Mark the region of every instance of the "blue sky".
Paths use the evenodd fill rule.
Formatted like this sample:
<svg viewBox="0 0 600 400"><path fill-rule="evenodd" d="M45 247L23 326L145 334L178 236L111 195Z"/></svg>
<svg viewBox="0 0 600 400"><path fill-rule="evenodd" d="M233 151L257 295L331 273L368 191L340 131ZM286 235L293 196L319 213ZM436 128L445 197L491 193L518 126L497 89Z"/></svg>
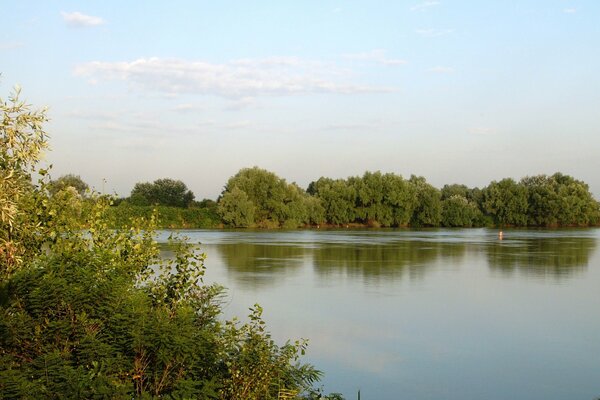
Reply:
<svg viewBox="0 0 600 400"><path fill-rule="evenodd" d="M318 1L139 1L21 1L2 4L3 28L0 34L0 94L5 98L15 83L23 86L23 97L36 106L49 106L52 151L46 156L55 177L74 172L100 191L105 178L105 190L127 196L135 183L166 177L183 180L198 198L216 198L229 177L244 167L261 166L303 186L323 175L335 178L362 174L365 170L421 175L437 187L453 182L482 187L493 180L560 171L588 182L596 197L600 197L600 2L592 0L454 1Z"/></svg>

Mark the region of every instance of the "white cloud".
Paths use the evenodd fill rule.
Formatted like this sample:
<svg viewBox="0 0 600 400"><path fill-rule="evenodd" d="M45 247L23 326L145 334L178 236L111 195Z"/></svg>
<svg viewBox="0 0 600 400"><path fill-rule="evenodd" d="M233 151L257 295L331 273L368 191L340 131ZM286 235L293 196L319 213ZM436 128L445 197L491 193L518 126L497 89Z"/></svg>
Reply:
<svg viewBox="0 0 600 400"><path fill-rule="evenodd" d="M118 62L108 62L94 61L75 66L74 73L94 81L105 80L121 80L130 83L134 88L159 92L165 94L184 94L213 95L236 99L266 95L287 95L313 93L327 93L350 94L373 92L389 92L393 89L348 83L339 78L344 75L331 66L316 62L306 61L293 57L274 57L263 59L247 59L219 64L202 61L191 61L178 59L144 58L132 61Z"/></svg>
<svg viewBox="0 0 600 400"><path fill-rule="evenodd" d="M424 11L430 8L438 5L441 4L439 1L422 1L424 2L415 5L410 8L411 11Z"/></svg>
<svg viewBox="0 0 600 400"><path fill-rule="evenodd" d="M563 10L564 13L573 14L577 12L577 8L567 8Z"/></svg>
<svg viewBox="0 0 600 400"><path fill-rule="evenodd" d="M442 73L440 74L450 73L454 72L454 68L450 67L442 66L434 66L436 67L429 68L428 71L434 73Z"/></svg>
<svg viewBox="0 0 600 400"><path fill-rule="evenodd" d="M75 27L89 27L98 26L104 24L105 20L99 17L87 15L83 14L79 12L64 12L64 10L61 14L65 22L68 26Z"/></svg>
<svg viewBox="0 0 600 400"><path fill-rule="evenodd" d="M433 29L429 28L431 29L417 29L415 32L421 36L424 37L430 38L443 36L451 34L454 32L454 29Z"/></svg>
<svg viewBox="0 0 600 400"><path fill-rule="evenodd" d="M375 49L369 52L348 54L343 55L343 57L348 59L355 60L373 61L381 64L390 66L407 64L407 61L402 59L391 59L386 57L386 51L383 49Z"/></svg>

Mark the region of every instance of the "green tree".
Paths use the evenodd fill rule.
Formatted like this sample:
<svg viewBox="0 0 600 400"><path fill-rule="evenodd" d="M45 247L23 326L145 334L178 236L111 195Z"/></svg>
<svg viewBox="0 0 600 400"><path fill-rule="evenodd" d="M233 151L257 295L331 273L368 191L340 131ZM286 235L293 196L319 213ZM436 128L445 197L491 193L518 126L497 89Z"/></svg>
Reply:
<svg viewBox="0 0 600 400"><path fill-rule="evenodd" d="M21 89L17 87L7 100L0 98L0 281L8 277L17 269L28 252L36 249L31 243L39 240L34 228L40 223L36 220L37 212L34 208L39 205L32 189L31 174L37 171L42 175L46 174L45 170L37 170L36 166L44 149L47 148L47 135L43 128L43 123L47 121L45 110L32 111L30 106L19 99Z"/></svg>
<svg viewBox="0 0 600 400"><path fill-rule="evenodd" d="M315 194L321 201L325 212L325 217L328 222L337 225L344 225L355 221L356 217L355 202L356 204L356 189L345 180L341 179L333 180L329 178L320 178L313 186Z"/></svg>
<svg viewBox="0 0 600 400"><path fill-rule="evenodd" d="M448 199L454 196L460 196L468 199L470 190L466 185L460 184L447 184L442 187L441 192L441 199L444 200Z"/></svg>
<svg viewBox="0 0 600 400"><path fill-rule="evenodd" d="M411 217L417 205L417 194L415 188L407 181L400 176L393 174L386 174L384 177L384 203L389 205L392 209L393 215L392 225L397 226L406 226L410 223Z"/></svg>
<svg viewBox="0 0 600 400"><path fill-rule="evenodd" d="M494 181L489 184L483 191L483 208L485 212L493 218L495 224L501 226L526 226L528 223L528 207L529 209L527 187L514 181L509 177L498 182Z"/></svg>
<svg viewBox="0 0 600 400"><path fill-rule="evenodd" d="M448 227L470 227L476 224L481 218L481 213L478 207L473 203L468 201L467 198L455 193L442 201L441 220L441 225Z"/></svg>
<svg viewBox="0 0 600 400"><path fill-rule="evenodd" d="M245 168L229 179L218 203L225 202L219 208L223 221L227 224L233 225L232 215L236 213L236 207L235 201L250 202L254 207L253 221L256 225L265 227L282 226L289 228L293 228L310 223L311 219L310 211L318 213L318 205L308 200L310 196L294 183L289 184L283 179L271 172L257 167ZM318 214L313 214L312 217L319 218Z"/></svg>
<svg viewBox="0 0 600 400"><path fill-rule="evenodd" d="M416 206L412 215L411 224L414 227L428 227L439 226L441 221L441 195L440 190L427 183L425 178L412 175L409 181L413 186L416 193Z"/></svg>
<svg viewBox="0 0 600 400"><path fill-rule="evenodd" d="M132 204L141 206L162 205L176 207L187 207L191 205L194 200L194 195L182 181L167 178L155 180L153 183L137 183L132 190L129 200Z"/></svg>
<svg viewBox="0 0 600 400"><path fill-rule="evenodd" d="M256 209L254 204L245 192L235 186L231 191L226 191L219 200L217 211L225 224L235 227L250 227L254 225L255 221L255 215Z"/></svg>
<svg viewBox="0 0 600 400"><path fill-rule="evenodd" d="M52 196L60 191L72 187L81 197L85 197L89 189L88 184L83 181L79 175L69 174L62 176L55 180L50 181L48 185L48 190Z"/></svg>
<svg viewBox="0 0 600 400"><path fill-rule="evenodd" d="M257 167L241 169L238 173L229 179L222 194L230 192L235 188L245 193L248 198L255 206L255 221L260 222L271 220L277 221L285 219L284 203L287 185L285 181L271 172Z"/></svg>
<svg viewBox="0 0 600 400"><path fill-rule="evenodd" d="M528 196L528 215L531 225L550 227L557 226L585 226L596 223L598 219L598 203L589 191L588 185L567 175L556 173L552 176L540 175L522 178L521 183L527 188Z"/></svg>

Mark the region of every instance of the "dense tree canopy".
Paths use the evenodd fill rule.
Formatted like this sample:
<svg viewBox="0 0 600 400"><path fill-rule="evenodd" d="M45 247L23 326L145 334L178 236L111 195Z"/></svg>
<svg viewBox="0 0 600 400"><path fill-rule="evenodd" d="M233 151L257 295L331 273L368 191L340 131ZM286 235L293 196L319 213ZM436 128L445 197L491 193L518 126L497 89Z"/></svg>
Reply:
<svg viewBox="0 0 600 400"><path fill-rule="evenodd" d="M584 226L598 222L599 216L599 208L598 204L589 191L588 185L567 175L556 173L552 176L540 175L523 178L520 184L527 189L528 203L528 221L529 225L554 227L552 226Z"/></svg>
<svg viewBox="0 0 600 400"><path fill-rule="evenodd" d="M446 185L440 190L428 183L424 177L412 176L407 180L397 174L376 172L366 172L362 175L339 180L323 177L310 183L305 193L295 185L289 185L272 173L255 167L251 169L244 169L230 179L221 197L219 204L220 215L226 225L237 226L284 226L286 221L294 221L288 226L330 224L336 226L346 226L350 224L377 227L427 227L516 226L585 226L597 224L600 218L598 202L593 198L586 184L571 177L558 173L551 176L542 175L525 178L519 183L510 178L492 182L483 189L471 188L461 184Z"/></svg>
<svg viewBox="0 0 600 400"><path fill-rule="evenodd" d="M526 226L528 223L528 191L526 186L516 183L513 179L507 178L498 182L494 181L484 189L482 207L485 213L491 216L496 224L500 226Z"/></svg>
<svg viewBox="0 0 600 400"><path fill-rule="evenodd" d="M156 205L160 205L178 207L187 207L191 205L194 200L194 195L182 181L166 178L156 180L152 183L137 183L132 190L129 200L132 204L144 206Z"/></svg>
<svg viewBox="0 0 600 400"><path fill-rule="evenodd" d="M273 173L259 168L255 167L242 169L235 175L229 179L219 200L218 211L226 224L239 227L258 226L268 227L273 226L280 226L292 228L305 224L318 222L322 217L322 211L317 202L309 198L308 194L294 183L290 184Z"/></svg>

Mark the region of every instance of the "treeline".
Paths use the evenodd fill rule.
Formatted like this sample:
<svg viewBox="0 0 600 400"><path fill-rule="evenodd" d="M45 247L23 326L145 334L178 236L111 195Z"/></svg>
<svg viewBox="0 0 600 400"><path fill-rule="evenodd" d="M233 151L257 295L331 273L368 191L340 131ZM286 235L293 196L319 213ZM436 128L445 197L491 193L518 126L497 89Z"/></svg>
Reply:
<svg viewBox="0 0 600 400"><path fill-rule="evenodd" d="M461 184L446 185L440 189L433 186L422 177L412 176L407 179L393 173L369 172L345 179L320 178L310 183L306 190L293 183L289 183L272 172L256 167L243 169L229 179L217 201L206 199L199 202L183 182L170 179L160 179L150 183L139 183L135 185L129 197L117 199L108 216L111 226L118 227L135 217L149 217L155 208L159 214L159 228L206 228L225 227L292 228L311 226L423 227L580 227L597 225L600 220L600 205L590 192L587 184L570 176L559 173L526 177L517 182L511 178L494 181L484 188L471 188ZM87 186L78 176L68 175L50 183L51 194L69 187L84 196Z"/></svg>
<svg viewBox="0 0 600 400"><path fill-rule="evenodd" d="M112 206L107 211L105 220L112 228L121 228L127 226L131 220L138 218L150 219L157 211L158 217L156 222L158 228L214 228L221 225L221 219L217 213L217 203L209 199L195 202L195 196L182 181L167 178L156 180L152 182L141 182L136 184L128 197L112 199ZM72 174L67 174L49 182L46 189L51 196L63 196L68 192L76 195L83 200L83 208L80 213L80 217L90 211L92 202L86 202L92 195L89 185L82 180L80 176Z"/></svg>
<svg viewBox="0 0 600 400"><path fill-rule="evenodd" d="M363 175L341 179L321 178L310 183L306 191L294 183L289 184L271 172L255 167L243 169L229 179L218 201L217 211L225 225L237 227L295 227L311 225L390 227L453 227L498 226L539 227L578 227L596 225L600 219L600 205L593 197L587 184L572 177L559 173L526 177L517 182L511 178L494 181L482 189L469 187L459 184L446 185L440 190L429 184L424 177L411 176L408 180L394 173L367 172Z"/></svg>

